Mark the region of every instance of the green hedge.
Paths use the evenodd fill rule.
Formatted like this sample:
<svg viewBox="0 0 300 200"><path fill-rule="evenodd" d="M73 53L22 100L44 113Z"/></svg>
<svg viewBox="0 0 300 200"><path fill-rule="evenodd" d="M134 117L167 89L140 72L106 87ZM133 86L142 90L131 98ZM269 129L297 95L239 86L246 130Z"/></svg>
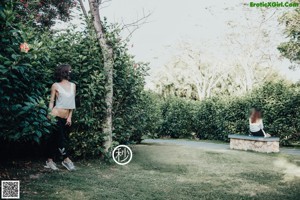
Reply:
<svg viewBox="0 0 300 200"><path fill-rule="evenodd" d="M20 51L20 44L24 42L32 39L33 31L24 25L18 23L15 17L15 13L11 10L4 11L0 10L0 33L1 37L0 46L0 79L1 83L0 92L0 107L1 111L0 120L0 139L8 141L17 141L28 142L33 141L38 142L42 135L50 133L51 122L48 121L46 117L47 111L47 102L43 97L45 90L45 85L47 81L47 78L43 78L43 66L37 62L37 49L31 50L27 53ZM32 40L31 48L39 45L34 41Z"/></svg>
<svg viewBox="0 0 300 200"><path fill-rule="evenodd" d="M0 127L0 144L8 144L0 147L6 150L11 150L11 147L16 146L20 154L20 143L26 150L35 149L38 142L41 149L47 140L54 122L46 118L49 102L51 85L56 81L53 76L57 64L64 63L71 64L75 77L71 81L76 83L77 87L76 100L76 109L73 115L73 124L70 136L73 155L79 157L99 156L103 151L102 143L105 139L102 130L102 122L104 118L106 109L105 96L103 62L100 49L94 31L87 28L81 32L70 31L54 33L50 31L35 28L30 24L25 24L15 19L16 13L11 7L0 7L0 33L1 37L0 46L0 78L1 82L0 93L1 106ZM114 78L113 132L114 146L120 143L131 143L140 142L143 133L142 128L146 122L141 123L139 108L146 100L143 92L144 82L144 77L148 68L145 63L135 63L134 59L128 52L127 45L119 40L120 36L119 30L113 26L105 23L106 33L114 50ZM30 48L28 52L21 52L19 46L24 42L28 43Z"/></svg>
<svg viewBox="0 0 300 200"><path fill-rule="evenodd" d="M166 99L162 104L162 124L159 130L159 136L169 136L173 138L190 137L195 133L198 138L203 139L228 141L228 134L249 134L248 119L251 107L255 106L262 109L265 128L266 132L274 136L280 137L280 143L284 145L299 143L300 135L300 97L299 86L287 84L283 82L267 83L261 87L242 97L231 97L213 98L198 102L178 98L174 97Z"/></svg>
<svg viewBox="0 0 300 200"><path fill-rule="evenodd" d="M172 97L170 97L164 101L161 107L162 118L163 120L161 124L160 131L160 136L169 136L174 138L178 138L187 137L191 134L192 122L191 120L193 115L192 114L192 102L191 104L188 100Z"/></svg>

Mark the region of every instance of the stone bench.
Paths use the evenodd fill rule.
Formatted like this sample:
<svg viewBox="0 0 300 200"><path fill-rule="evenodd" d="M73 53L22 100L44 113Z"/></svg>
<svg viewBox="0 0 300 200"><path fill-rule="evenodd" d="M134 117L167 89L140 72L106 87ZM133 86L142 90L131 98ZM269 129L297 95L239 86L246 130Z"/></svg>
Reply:
<svg viewBox="0 0 300 200"><path fill-rule="evenodd" d="M250 150L258 152L267 152L265 153L279 152L279 137L269 137L265 138L265 137L252 136L233 134L227 136L230 138L230 149L247 150L245 151Z"/></svg>

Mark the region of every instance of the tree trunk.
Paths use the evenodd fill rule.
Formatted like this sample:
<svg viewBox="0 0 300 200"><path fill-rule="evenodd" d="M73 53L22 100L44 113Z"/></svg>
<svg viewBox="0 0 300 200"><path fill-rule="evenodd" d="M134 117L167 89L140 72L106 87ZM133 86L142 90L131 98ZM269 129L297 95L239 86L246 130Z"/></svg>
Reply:
<svg viewBox="0 0 300 200"><path fill-rule="evenodd" d="M246 92L248 92L252 90L253 86L253 79L252 70L248 68L250 67L246 64L244 67L245 76L246 80L245 79L246 83Z"/></svg>
<svg viewBox="0 0 300 200"><path fill-rule="evenodd" d="M201 87L200 83L196 78L195 80L195 84L197 91L198 96L198 100L202 100L201 92L201 88L199 87Z"/></svg>
<svg viewBox="0 0 300 200"><path fill-rule="evenodd" d="M92 19L93 23L97 36L98 41L101 49L104 62L104 71L106 79L106 83L105 88L107 92L105 97L106 107L107 105L106 112L106 117L102 125L104 134L105 134L105 141L103 145L105 148L105 152L109 152L108 151L112 144L112 114L113 92L113 68L114 62L113 57L113 53L112 46L108 45L100 18L99 6L100 6L97 0L89 0L90 11L92 15Z"/></svg>

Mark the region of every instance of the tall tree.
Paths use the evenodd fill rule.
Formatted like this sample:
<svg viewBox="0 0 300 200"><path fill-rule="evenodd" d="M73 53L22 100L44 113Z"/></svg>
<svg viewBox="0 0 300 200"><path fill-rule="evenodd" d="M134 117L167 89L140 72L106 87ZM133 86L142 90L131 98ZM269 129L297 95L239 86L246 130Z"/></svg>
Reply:
<svg viewBox="0 0 300 200"><path fill-rule="evenodd" d="M284 57L288 58L291 62L295 64L291 68L300 67L300 19L300 8L299 6L294 9L290 11L283 14L280 18L280 22L285 25L285 33L289 39L289 41L281 43L278 48L278 49ZM294 0L294 2L299 3L300 6L300 0Z"/></svg>
<svg viewBox="0 0 300 200"><path fill-rule="evenodd" d="M102 2L101 0L88 0L89 4L92 21L97 37L97 39L101 49L101 55L103 59L104 65L104 70L106 81L105 88L107 92L105 97L106 107L106 115L105 119L103 123L103 132L105 135L105 141L103 145L105 148L105 152L108 152L112 144L112 116L113 94L113 68L114 64L113 51L113 47L110 45L103 26L100 16L100 10L99 8ZM88 21L89 18L83 4L82 0L80 0L80 5L85 16Z"/></svg>
<svg viewBox="0 0 300 200"><path fill-rule="evenodd" d="M238 62L234 63L216 60L215 58L204 53L201 54L199 50L189 44L185 44L183 51L182 51L172 58L171 62L160 68L154 76L152 81L154 86L153 90L165 96L172 95L192 99L203 100L213 96L228 95L242 95L250 89L247 85L247 75L245 72L246 63L254 63L247 59L244 67ZM251 66L251 70L247 73L251 73L252 80L251 86L256 85L260 85L272 79L279 79L281 78L277 72L271 68L265 69L267 68L257 65Z"/></svg>
<svg viewBox="0 0 300 200"><path fill-rule="evenodd" d="M88 0L90 9L91 19L92 23L90 23L90 17L87 12L85 8L82 0L79 0L80 6L82 10L86 20L89 27L94 29L96 33L97 39L101 50L101 54L104 66L104 72L106 80L105 84L105 88L107 92L105 97L106 107L106 117L102 125L105 136L105 141L103 145L105 148L105 152L108 152L112 144L112 136L113 124L112 126L113 118L112 112L113 110L113 97L114 95L113 88L114 82L113 84L114 67L118 62L116 57L116 64L114 59L114 55L117 54L114 50L115 44L121 41L121 38L115 38L111 39L109 33L106 33L106 29L101 19L100 6L109 0L105 1L99 0ZM135 21L128 24L123 23L123 27L117 25L114 27L121 31L126 29L129 33L126 39L130 38L134 31L136 31L142 24L147 23L147 19L151 13L147 14L143 13L143 16Z"/></svg>
<svg viewBox="0 0 300 200"><path fill-rule="evenodd" d="M210 61L210 62L202 60L206 57L199 53L197 49L194 48L189 45L185 45L184 49L178 56L174 56L171 62L164 66L163 71L160 70L153 81L156 86L156 91L164 95L173 94L177 96L184 97L192 99L203 100L212 96L219 92L218 90L219 86L222 82L228 75L229 69L219 63Z"/></svg>
<svg viewBox="0 0 300 200"><path fill-rule="evenodd" d="M270 10L261 8L259 9L253 9L248 6L243 7L244 15L238 20L228 21L227 25L230 30L224 42L228 49L228 55L236 55L230 60L229 64L235 67L239 73L237 77L234 77L236 83L237 83L236 87L238 87L244 92L250 91L257 85L263 82L270 72L275 62L279 60L274 48L277 45L269 38L277 36L271 31L270 27L276 28L277 22L271 19L277 14L277 10ZM256 72L260 71L260 73Z"/></svg>

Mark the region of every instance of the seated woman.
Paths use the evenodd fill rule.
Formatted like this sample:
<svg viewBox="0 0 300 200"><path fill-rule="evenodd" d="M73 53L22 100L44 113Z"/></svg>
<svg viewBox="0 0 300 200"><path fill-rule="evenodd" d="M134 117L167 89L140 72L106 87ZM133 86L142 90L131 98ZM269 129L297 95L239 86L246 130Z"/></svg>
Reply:
<svg viewBox="0 0 300 200"><path fill-rule="evenodd" d="M262 118L261 111L256 108L254 108L251 113L249 120L249 125L250 131L253 137L254 136L259 136L270 137L271 135L264 132L263 128L263 122Z"/></svg>

